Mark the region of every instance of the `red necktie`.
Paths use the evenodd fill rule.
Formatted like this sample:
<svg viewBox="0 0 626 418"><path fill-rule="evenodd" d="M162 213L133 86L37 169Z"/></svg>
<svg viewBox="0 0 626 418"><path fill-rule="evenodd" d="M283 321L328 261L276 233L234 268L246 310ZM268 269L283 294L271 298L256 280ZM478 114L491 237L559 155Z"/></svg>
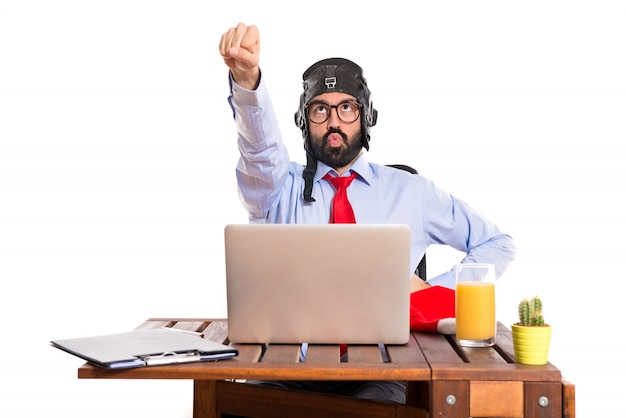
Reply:
<svg viewBox="0 0 626 418"><path fill-rule="evenodd" d="M356 223L354 213L351 205L347 197L347 188L357 175L354 171L349 177L331 177L328 173L323 177L333 185L336 190L332 203L330 223ZM347 351L347 344L340 344L340 356L342 357Z"/></svg>
<svg viewBox="0 0 626 418"><path fill-rule="evenodd" d="M323 177L333 185L336 190L332 203L330 223L356 223L352 207L347 197L347 188L357 175L354 171L349 177L331 177L328 173Z"/></svg>

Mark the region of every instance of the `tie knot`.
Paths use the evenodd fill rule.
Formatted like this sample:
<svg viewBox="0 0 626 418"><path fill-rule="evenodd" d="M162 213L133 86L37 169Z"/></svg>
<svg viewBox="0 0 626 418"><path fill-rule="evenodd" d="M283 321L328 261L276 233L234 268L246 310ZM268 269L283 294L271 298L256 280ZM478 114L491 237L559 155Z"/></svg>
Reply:
<svg viewBox="0 0 626 418"><path fill-rule="evenodd" d="M328 172L324 177L324 179L328 180L334 187L337 191L341 188L347 188L356 177L358 173L352 172L350 176L344 177L332 177Z"/></svg>
<svg viewBox="0 0 626 418"><path fill-rule="evenodd" d="M356 223L354 213L347 196L347 188L357 175L354 171L350 176L344 177L331 177L328 173L323 177L330 182L336 190L334 198L333 196L330 223Z"/></svg>

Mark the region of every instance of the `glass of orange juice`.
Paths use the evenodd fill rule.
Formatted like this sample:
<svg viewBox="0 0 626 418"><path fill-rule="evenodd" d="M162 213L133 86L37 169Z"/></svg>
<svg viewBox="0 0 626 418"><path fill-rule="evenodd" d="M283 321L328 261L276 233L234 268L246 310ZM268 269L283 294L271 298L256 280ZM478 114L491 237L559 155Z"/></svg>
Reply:
<svg viewBox="0 0 626 418"><path fill-rule="evenodd" d="M486 263L462 263L457 265L456 272L456 339L460 345L468 347L483 347L495 345L496 336L495 281L495 265Z"/></svg>

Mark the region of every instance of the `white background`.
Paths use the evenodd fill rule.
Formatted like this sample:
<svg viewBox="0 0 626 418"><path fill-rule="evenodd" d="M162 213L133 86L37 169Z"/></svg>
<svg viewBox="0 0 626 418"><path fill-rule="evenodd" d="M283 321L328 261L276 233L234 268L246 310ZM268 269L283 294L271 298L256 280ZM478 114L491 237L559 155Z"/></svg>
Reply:
<svg viewBox="0 0 626 418"><path fill-rule="evenodd" d="M301 91L300 76L307 66L321 58L344 55L363 66L379 113L368 158L379 163L406 163L488 216L515 238L520 253L498 285L498 320L514 323L518 299L539 294L544 300L546 318L554 327L550 359L576 387L577 417L613 416L623 408L622 389L607 382L621 380L624 367L615 339L622 328L617 311L624 274L623 265L626 114L626 7L622 1L523 1L408 2L295 2L236 2L135 0L79 1L18 1L0 2L0 307L2 314L0 382L0 417L191 417L191 381L78 380L75 371L84 362L49 346L49 340L129 330L149 317L224 317L225 311L222 229L226 224L248 222L237 196L234 174L237 155L234 126L227 102L227 71L216 49L222 33L240 21L259 25L262 37L262 67L293 159L303 161L301 137L292 120ZM456 253L434 248L428 252L431 277L459 260Z"/></svg>

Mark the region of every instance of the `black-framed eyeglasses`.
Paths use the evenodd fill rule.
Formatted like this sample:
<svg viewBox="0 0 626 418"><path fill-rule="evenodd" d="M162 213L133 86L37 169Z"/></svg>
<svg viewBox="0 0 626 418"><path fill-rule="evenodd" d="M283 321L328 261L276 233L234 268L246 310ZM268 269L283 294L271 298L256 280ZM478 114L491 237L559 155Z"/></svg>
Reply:
<svg viewBox="0 0 626 418"><path fill-rule="evenodd" d="M310 121L316 124L320 124L326 122L330 117L332 109L335 109L338 117L343 123L353 123L359 118L361 105L360 103L353 101L345 101L335 105L330 105L324 102L319 101L315 101L308 104L306 107L307 114Z"/></svg>

